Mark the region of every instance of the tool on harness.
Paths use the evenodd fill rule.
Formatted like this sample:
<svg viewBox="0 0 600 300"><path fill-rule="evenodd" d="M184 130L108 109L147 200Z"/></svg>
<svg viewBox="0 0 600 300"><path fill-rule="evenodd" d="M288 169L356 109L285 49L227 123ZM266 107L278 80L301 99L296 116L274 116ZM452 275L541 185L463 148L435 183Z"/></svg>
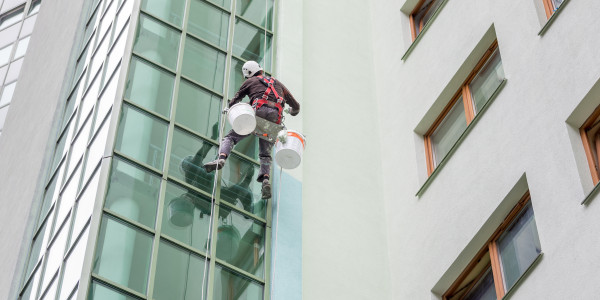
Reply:
<svg viewBox="0 0 600 300"><path fill-rule="evenodd" d="M283 102L284 100L277 92L274 85L275 81L273 78L270 78L260 75L256 77L258 77L261 83L268 87L261 98L254 99L252 102L252 107L256 110L269 102L274 102L268 100L268 96L273 93L277 100L273 105L278 109L278 119L276 124L280 124L282 119L283 107Z"/></svg>

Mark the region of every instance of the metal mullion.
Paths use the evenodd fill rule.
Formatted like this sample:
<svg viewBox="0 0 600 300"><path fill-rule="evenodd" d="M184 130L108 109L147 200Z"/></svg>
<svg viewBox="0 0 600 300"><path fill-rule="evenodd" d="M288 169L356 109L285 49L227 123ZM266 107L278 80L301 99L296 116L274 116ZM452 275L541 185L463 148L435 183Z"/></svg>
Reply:
<svg viewBox="0 0 600 300"><path fill-rule="evenodd" d="M273 31L268 29L266 25L264 27L254 22L249 20L242 16L236 13L235 16L237 18L260 30L260 31L264 33L265 31L270 34L273 35ZM268 19L266 15L265 17L267 18L265 22L265 23L268 23Z"/></svg>
<svg viewBox="0 0 600 300"><path fill-rule="evenodd" d="M220 10L229 14L233 13L232 12L227 10L227 9L216 4L205 0L199 0L202 2ZM233 3L236 0L232 0Z"/></svg>
<svg viewBox="0 0 600 300"><path fill-rule="evenodd" d="M118 219L134 227L143 231L148 234L154 235L155 234L155 230L143 224L124 216L116 212L109 209L109 208L103 207L103 211L105 214Z"/></svg>
<svg viewBox="0 0 600 300"><path fill-rule="evenodd" d="M250 218L255 221L262 223L261 225L266 226L267 222L267 220L260 217L254 214L248 212L235 206L232 204L226 201L222 201L218 204L226 207L226 208L234 211Z"/></svg>
<svg viewBox="0 0 600 300"><path fill-rule="evenodd" d="M161 23L166 26L181 32L182 30L183 29L174 24L162 19L154 14L143 9L140 9L141 15L149 17L155 21Z"/></svg>
<svg viewBox="0 0 600 300"><path fill-rule="evenodd" d="M147 58L142 54L138 53L137 51L133 50L132 53L134 57L142 60L162 70L163 71L167 72L174 76L176 76L177 72L168 67L157 62L150 60L152 59Z"/></svg>
<svg viewBox="0 0 600 300"><path fill-rule="evenodd" d="M60 275L60 266L58 270L53 274L53 277L46 288L42 291L40 291L39 296L40 300L43 297L47 296L48 293L51 288L52 284L54 284L54 282L58 280L58 278ZM51 299L55 299L58 291L58 286L56 288L54 297L49 298ZM41 280L40 283L41 285ZM58 285L58 281L57 284Z"/></svg>
<svg viewBox="0 0 600 300"><path fill-rule="evenodd" d="M214 140L213 139L190 128L184 125L179 123L175 120L173 120L175 124L175 128L179 130L183 131L187 133L201 138L205 141L215 146L219 146L219 143Z"/></svg>
<svg viewBox="0 0 600 300"><path fill-rule="evenodd" d="M122 285L111 280L96 274L92 273L91 275L92 281L97 281L114 289L122 293L128 294L131 296L137 297L143 299L148 299L145 295L138 292L134 290ZM88 287L85 288L88 289Z"/></svg>
<svg viewBox="0 0 600 300"><path fill-rule="evenodd" d="M138 160L120 152L118 150L114 150L114 152L115 156L113 156L124 160L130 163L133 163L140 167L144 170L151 173L159 177L162 177L162 171L159 170L142 162L138 161Z"/></svg>
<svg viewBox="0 0 600 300"><path fill-rule="evenodd" d="M31 274L24 274L24 276L25 276L22 284L19 288L19 292L18 295L21 295L30 282L34 279L36 273L42 266L43 260L41 260L37 262L31 272Z"/></svg>
<svg viewBox="0 0 600 300"><path fill-rule="evenodd" d="M164 122L169 123L170 121L169 119L155 112L151 111L128 99L124 97L123 98L123 102L137 109L142 111L144 113L149 114L154 117L159 119Z"/></svg>
<svg viewBox="0 0 600 300"><path fill-rule="evenodd" d="M88 153L89 155L89 149L97 137L100 132L100 130L98 130L94 132L93 129L96 123L97 119L97 117L92 125L91 123L91 134L86 144L85 163L87 163ZM111 112L112 108L112 107L108 109L107 113L101 121L100 119L100 126L103 126L110 118L109 116ZM100 129L100 128L101 127L97 128Z"/></svg>
<svg viewBox="0 0 600 300"><path fill-rule="evenodd" d="M148 297L149 299L153 299L154 283L156 275L157 264L158 260L158 254L161 237L162 220L163 212L164 201L166 194L166 180L161 180L160 188L161 190L160 195L158 201L157 212L155 224L155 232L153 241L152 252L150 263L147 291Z"/></svg>
<svg viewBox="0 0 600 300"><path fill-rule="evenodd" d="M257 160L259 159L254 159L248 156L237 150L233 150L232 148L232 153L255 165L260 165L260 162Z"/></svg>
<svg viewBox="0 0 600 300"><path fill-rule="evenodd" d="M205 90L219 97L221 97L225 98L224 95L225 91L221 92L219 92L209 87L208 87L202 83L201 83L194 79L183 74L181 74L180 77L181 78Z"/></svg>
<svg viewBox="0 0 600 300"><path fill-rule="evenodd" d="M196 187L186 182L185 182L178 178L176 178L168 174L167 179L170 182L174 182L199 194L200 194L208 199L205 200L210 201L212 195L207 192Z"/></svg>
<svg viewBox="0 0 600 300"><path fill-rule="evenodd" d="M210 257L211 256L206 253L202 252L195 248L176 239L165 234L161 233L160 238L179 247L196 255L200 256L205 259L209 259Z"/></svg>
<svg viewBox="0 0 600 300"><path fill-rule="evenodd" d="M225 51L219 46L215 45L211 42L208 41L202 37L199 36L194 33L190 32L187 32L187 36L189 36L215 49L222 53L223 53L227 52Z"/></svg>
<svg viewBox="0 0 600 300"><path fill-rule="evenodd" d="M80 240L90 223L89 219L84 226L82 231L76 236L73 244L71 246L71 240L73 233L74 221L70 222L69 229L67 236L66 245L65 244L66 249L59 267L57 280L57 288L56 295L59 295L62 290L63 286L62 287L64 277L64 273L66 262L76 247L76 243ZM77 205L75 203L71 211L72 218L75 218L76 209Z"/></svg>
<svg viewBox="0 0 600 300"><path fill-rule="evenodd" d="M248 272L240 268L228 263L225 261L215 257L215 261L219 263L219 266L231 272L238 273L247 278L253 281L255 281L264 285L265 280L260 278L255 275Z"/></svg>

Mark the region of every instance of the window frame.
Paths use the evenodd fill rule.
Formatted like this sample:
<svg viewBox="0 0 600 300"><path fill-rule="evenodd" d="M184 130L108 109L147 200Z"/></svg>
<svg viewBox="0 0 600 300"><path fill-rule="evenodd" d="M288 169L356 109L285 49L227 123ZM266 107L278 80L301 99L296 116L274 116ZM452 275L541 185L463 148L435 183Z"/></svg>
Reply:
<svg viewBox="0 0 600 300"><path fill-rule="evenodd" d="M580 134L586 156L587 161L594 187L600 182L600 151L600 139L593 141L589 140L587 132L591 129L598 125L598 121L600 121L600 106L595 108L595 109L586 120L579 129ZM596 148L596 157L594 157L594 153L592 149L595 146ZM591 145L594 141L597 145ZM598 168L596 168L596 162L598 162Z"/></svg>
<svg viewBox="0 0 600 300"><path fill-rule="evenodd" d="M462 97L466 121L468 127L475 118L475 104L473 100L470 86L474 79L499 49L497 40L494 40L490 46L483 55L449 102L431 126L424 136L425 152L428 178L434 171L439 164L436 164L432 142L432 136L438 128L441 123L443 122L458 100Z"/></svg>
<svg viewBox="0 0 600 300"><path fill-rule="evenodd" d="M555 7L551 0L542 0L547 19L551 19L550 18L562 5L558 7ZM564 2L563 3L564 5Z"/></svg>
<svg viewBox="0 0 600 300"><path fill-rule="evenodd" d="M516 219L521 216L525 209L531 202L531 196L528 190L525 193L509 213L491 236L448 289L442 296L442 300L450 300L453 295L458 289L463 282L471 273L481 259L489 252L490 262L480 272L471 283L467 285L467 289L460 299L462 299L476 286L479 281L485 274L491 265L494 284L497 299L502 299L511 289L515 288L516 284L507 289L505 288L504 279L500 257L500 253L498 249L498 241L503 235L513 224ZM520 276L521 279L527 273L527 269ZM536 258L528 268L535 264Z"/></svg>
<svg viewBox="0 0 600 300"><path fill-rule="evenodd" d="M426 24L423 23L423 19L421 19L418 25L419 27L419 34L416 33L417 24L416 24L415 20L415 16L417 13L425 3L426 0L420 0L409 16L411 28L411 34L413 43L416 39L418 35L419 36ZM424 15L426 14L432 9L434 2L439 1L445 1L443 0L432 0L432 2L430 6L427 10Z"/></svg>

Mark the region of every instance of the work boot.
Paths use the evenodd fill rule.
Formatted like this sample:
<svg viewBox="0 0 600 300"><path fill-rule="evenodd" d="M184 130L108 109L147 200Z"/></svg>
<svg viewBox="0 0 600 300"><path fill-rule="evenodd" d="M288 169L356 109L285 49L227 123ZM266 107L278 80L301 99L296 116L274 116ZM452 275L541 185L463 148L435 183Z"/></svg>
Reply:
<svg viewBox="0 0 600 300"><path fill-rule="evenodd" d="M207 172L209 173L215 170L219 170L223 167L225 163L225 159L221 158L217 158L216 160L207 163L203 166Z"/></svg>
<svg viewBox="0 0 600 300"><path fill-rule="evenodd" d="M262 182L262 191L261 189L262 195L261 199L267 199L271 198L271 186L268 178L264 178Z"/></svg>

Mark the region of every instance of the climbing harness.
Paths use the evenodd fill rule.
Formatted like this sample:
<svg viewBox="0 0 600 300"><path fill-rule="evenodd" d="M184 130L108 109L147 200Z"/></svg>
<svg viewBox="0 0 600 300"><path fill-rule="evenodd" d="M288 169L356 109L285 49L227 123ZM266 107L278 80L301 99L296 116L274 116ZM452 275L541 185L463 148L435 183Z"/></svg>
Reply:
<svg viewBox="0 0 600 300"><path fill-rule="evenodd" d="M252 102L252 107L257 110L264 105L268 103L273 103L273 101L268 101L268 97L272 92L277 99L273 104L278 110L278 119L276 124L280 124L282 120L283 107L282 106L284 99L279 95L275 89L274 82L275 84L275 79L266 77L261 75L257 76L262 83L268 87L261 98L254 99Z"/></svg>

